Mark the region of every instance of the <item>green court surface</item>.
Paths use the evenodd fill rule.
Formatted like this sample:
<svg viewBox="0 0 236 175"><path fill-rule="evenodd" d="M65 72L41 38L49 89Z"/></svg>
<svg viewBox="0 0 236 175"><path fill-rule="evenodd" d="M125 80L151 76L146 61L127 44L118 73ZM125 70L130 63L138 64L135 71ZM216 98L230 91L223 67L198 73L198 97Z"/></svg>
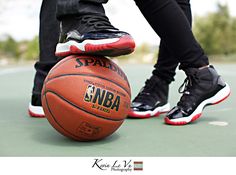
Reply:
<svg viewBox="0 0 236 175"><path fill-rule="evenodd" d="M33 66L16 67L6 68L0 68L0 156L93 156L91 157L100 156L133 156L157 157L162 156L236 156L236 111L235 102L236 96L234 92L236 88L236 64L216 64L215 66L219 72L229 84L232 92L230 97L225 101L215 106L210 106L205 109L201 118L195 122L191 124L183 126L173 126L165 125L163 121L164 114L157 118L145 119L141 120L127 119L123 124L120 129L111 136L103 140L94 142L78 142L65 138L52 128L46 119L40 119L30 118L27 113L27 108L30 98L32 82L34 73ZM152 69L152 65L121 65L128 77L132 88L132 96L135 96L144 83L145 79L149 77ZM171 106L175 105L179 98L178 89L184 79L184 74L178 70L175 82L171 85L169 99ZM215 121L221 122L225 125L214 124Z"/></svg>

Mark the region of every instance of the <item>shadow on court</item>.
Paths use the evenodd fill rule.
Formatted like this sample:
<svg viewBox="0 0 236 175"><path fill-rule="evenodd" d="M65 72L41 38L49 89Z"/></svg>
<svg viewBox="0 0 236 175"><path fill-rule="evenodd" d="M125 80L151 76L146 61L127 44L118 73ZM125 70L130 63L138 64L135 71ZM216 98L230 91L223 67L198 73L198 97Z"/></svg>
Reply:
<svg viewBox="0 0 236 175"><path fill-rule="evenodd" d="M76 148L85 147L91 147L98 146L110 143L119 140L120 136L119 134L115 133L113 135L106 138L102 140L89 142L78 142L74 140L67 138L53 131L52 131L51 127L49 130L48 128L41 131L33 131L32 134L32 139L40 144L51 145L49 146L67 147L78 147Z"/></svg>

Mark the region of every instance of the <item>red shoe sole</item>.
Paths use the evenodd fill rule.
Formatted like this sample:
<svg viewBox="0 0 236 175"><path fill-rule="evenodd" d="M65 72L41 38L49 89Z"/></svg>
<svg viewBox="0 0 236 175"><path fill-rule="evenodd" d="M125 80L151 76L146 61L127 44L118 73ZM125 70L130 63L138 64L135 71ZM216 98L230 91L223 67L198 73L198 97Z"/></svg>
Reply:
<svg viewBox="0 0 236 175"><path fill-rule="evenodd" d="M194 115L192 119L188 122L184 121L173 121L171 120L167 117L164 118L165 123L171 125L185 125L187 124L195 121L201 117L202 113L201 113ZM218 101L214 103L208 104L209 105L214 105L219 104L219 103L224 101L225 100L230 96L231 92L229 92L228 95L225 96L225 97Z"/></svg>
<svg viewBox="0 0 236 175"><path fill-rule="evenodd" d="M145 119L154 117L158 117L162 114L169 112L168 111L162 112L158 112L153 115L149 114L145 114L145 115L135 113L132 111L131 110L128 114L128 118L141 119Z"/></svg>
<svg viewBox="0 0 236 175"><path fill-rule="evenodd" d="M33 111L28 110L28 113L30 117L37 118L45 118L45 115L38 114L31 112Z"/></svg>
<svg viewBox="0 0 236 175"><path fill-rule="evenodd" d="M69 46L69 50L68 51L60 52L55 52L56 56L64 57L73 54L81 54L96 55L109 56L113 57L118 56L125 55L133 52L135 47L135 43L133 39L132 38L128 36L123 36L125 37L121 37L118 41L112 43L102 44L94 44L88 43L84 46L85 50L85 51L79 49L77 46L73 45Z"/></svg>

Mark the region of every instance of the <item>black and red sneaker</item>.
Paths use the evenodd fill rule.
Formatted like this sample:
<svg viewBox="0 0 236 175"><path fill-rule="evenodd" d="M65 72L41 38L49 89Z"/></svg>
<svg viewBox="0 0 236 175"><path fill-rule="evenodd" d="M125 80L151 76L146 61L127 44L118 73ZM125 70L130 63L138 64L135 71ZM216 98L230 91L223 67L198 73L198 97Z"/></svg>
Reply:
<svg viewBox="0 0 236 175"><path fill-rule="evenodd" d="M33 94L31 98L31 103L29 105L28 110L29 116L37 118L44 118L45 116L42 106L41 101L41 95L39 94Z"/></svg>
<svg viewBox="0 0 236 175"><path fill-rule="evenodd" d="M178 91L183 94L180 100L177 104L177 106L170 110L165 118L165 123L172 125L184 125L194 121L198 119L201 115L205 106L217 104L221 102L227 98L230 94L230 89L228 84L223 81L220 75L219 76L213 66L208 66L200 69L196 68L190 68L185 70L187 77L182 85Z"/></svg>
<svg viewBox="0 0 236 175"><path fill-rule="evenodd" d="M170 110L170 106L168 102L167 103L168 98L169 84L165 81L154 75L150 78L151 79L146 80L145 85L134 99L131 104L131 109L129 112L128 117L131 118L140 118L140 119L144 118L148 118L156 116L159 116L160 114L168 112Z"/></svg>
<svg viewBox="0 0 236 175"><path fill-rule="evenodd" d="M126 33L127 32L120 31L116 28L112 26L108 18L104 15L97 16L99 14L93 15L84 15L77 17L78 16L72 17L67 17L62 20L61 25L61 33L60 40L56 47L56 56L63 56L61 57L67 56L71 54L81 54L94 55L111 56L111 57L115 56L119 56L129 54L133 52L135 47L135 43L133 39L130 34Z"/></svg>

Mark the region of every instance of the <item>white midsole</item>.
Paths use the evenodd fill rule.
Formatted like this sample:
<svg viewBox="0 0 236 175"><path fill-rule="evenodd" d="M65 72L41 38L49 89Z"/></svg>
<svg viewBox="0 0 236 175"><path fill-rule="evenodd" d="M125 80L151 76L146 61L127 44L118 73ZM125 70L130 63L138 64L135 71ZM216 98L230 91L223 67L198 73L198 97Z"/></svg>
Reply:
<svg viewBox="0 0 236 175"><path fill-rule="evenodd" d="M208 104L212 104L217 102L223 99L228 96L230 92L230 88L228 84L226 82L226 86L222 89L216 94L212 97L203 101L195 110L189 117L180 118L176 119L171 119L172 122L187 122L187 123L191 121L193 117L197 115L198 114L202 113L204 107Z"/></svg>
<svg viewBox="0 0 236 175"><path fill-rule="evenodd" d="M168 112L170 109L170 104L168 103L163 106L155 108L153 111L149 110L150 111L143 111L139 112L135 111L131 112L137 115L143 116L144 115L151 114L149 115L153 116L159 112L161 113L162 112Z"/></svg>
<svg viewBox="0 0 236 175"><path fill-rule="evenodd" d="M42 107L40 106L33 106L30 102L29 105L29 111L37 115L44 115L44 112Z"/></svg>
<svg viewBox="0 0 236 175"><path fill-rule="evenodd" d="M109 39L92 40L86 40L80 43L77 42L73 40L71 40L65 43L58 43L56 47L56 51L57 53L60 52L66 52L70 51L70 46L76 46L79 50L84 51L85 51L85 48L86 44L91 44L96 45L107 44L116 42L121 38L111 38Z"/></svg>

